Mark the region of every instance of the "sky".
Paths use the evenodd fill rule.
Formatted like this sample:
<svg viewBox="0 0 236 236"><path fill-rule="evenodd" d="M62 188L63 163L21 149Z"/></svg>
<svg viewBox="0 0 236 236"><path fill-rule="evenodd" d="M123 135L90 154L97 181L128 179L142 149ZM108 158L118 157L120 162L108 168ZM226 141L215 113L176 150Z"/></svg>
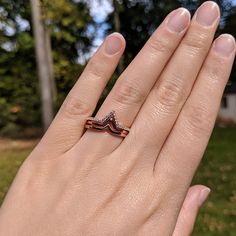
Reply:
<svg viewBox="0 0 236 236"><path fill-rule="evenodd" d="M112 12L113 9L111 4L109 0L90 0L91 12L92 16L94 17L97 22L102 22L110 12Z"/></svg>
<svg viewBox="0 0 236 236"><path fill-rule="evenodd" d="M107 16L107 15L113 11L113 8L110 0L90 0L90 12L96 23L103 23ZM96 36L93 43L93 46L90 52L86 54L79 58L78 57L78 62L83 64L86 60L90 58L101 44L105 38L106 24L101 24L101 25L97 31L96 29ZM91 28L91 32L93 32L93 30L95 29Z"/></svg>
<svg viewBox="0 0 236 236"><path fill-rule="evenodd" d="M102 23L106 19L107 15L113 11L113 8L109 0L91 0L90 7L91 14L96 22L98 23ZM103 27L107 27L104 25L98 30L97 35L97 36L94 42L95 47L97 47L101 44L104 37L105 28Z"/></svg>

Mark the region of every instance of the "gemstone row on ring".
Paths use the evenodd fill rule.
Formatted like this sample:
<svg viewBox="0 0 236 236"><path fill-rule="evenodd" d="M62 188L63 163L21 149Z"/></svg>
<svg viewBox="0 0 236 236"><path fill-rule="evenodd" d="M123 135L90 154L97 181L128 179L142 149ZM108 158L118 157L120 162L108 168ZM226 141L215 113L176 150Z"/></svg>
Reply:
<svg viewBox="0 0 236 236"><path fill-rule="evenodd" d="M129 133L129 129L123 126L118 123L115 111L111 111L110 113L106 115L103 119L100 119L92 117L88 118L85 125L85 128L93 129L103 131L101 130L105 130L115 135L122 136L120 137L124 137Z"/></svg>
<svg viewBox="0 0 236 236"><path fill-rule="evenodd" d="M126 128L122 125L118 123L115 111L113 110L102 119L94 118L93 119L93 120L101 123L104 123L109 120L114 124L115 122L116 127L122 129Z"/></svg>

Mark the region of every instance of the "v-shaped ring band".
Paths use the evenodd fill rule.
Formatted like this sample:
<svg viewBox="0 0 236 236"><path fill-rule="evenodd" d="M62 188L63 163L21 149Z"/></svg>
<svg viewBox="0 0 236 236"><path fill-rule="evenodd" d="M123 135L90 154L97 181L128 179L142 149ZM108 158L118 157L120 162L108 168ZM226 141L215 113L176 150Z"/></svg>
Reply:
<svg viewBox="0 0 236 236"><path fill-rule="evenodd" d="M112 111L102 119L99 119L92 117L87 118L85 126L85 128L100 131L106 131L116 136L122 137L126 137L128 134L130 129L120 124L119 123L116 117L116 115L115 111Z"/></svg>

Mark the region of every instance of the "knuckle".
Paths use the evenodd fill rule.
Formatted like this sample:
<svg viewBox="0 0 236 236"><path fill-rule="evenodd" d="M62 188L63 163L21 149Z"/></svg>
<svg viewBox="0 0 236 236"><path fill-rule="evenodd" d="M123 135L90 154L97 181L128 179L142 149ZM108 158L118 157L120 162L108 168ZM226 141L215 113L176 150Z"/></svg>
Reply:
<svg viewBox="0 0 236 236"><path fill-rule="evenodd" d="M70 95L67 97L64 104L63 105L63 109L62 109L66 115L70 117L70 116L74 117L75 116L87 116L91 114L92 112L92 110L89 104L78 98Z"/></svg>
<svg viewBox="0 0 236 236"><path fill-rule="evenodd" d="M200 51L205 50L206 46L207 46L207 42L208 42L206 33L197 31L193 31L195 32L191 32L191 34L187 35L183 42L183 44L187 49L190 53L195 54L199 52Z"/></svg>
<svg viewBox="0 0 236 236"><path fill-rule="evenodd" d="M133 84L130 84L126 82L124 83L123 83L115 90L114 94L113 99L120 104L127 104L125 105L134 104L141 104L145 97L145 95L139 87Z"/></svg>
<svg viewBox="0 0 236 236"><path fill-rule="evenodd" d="M103 78L106 73L106 62L105 64L104 60L100 60L98 64L98 61L94 59L91 59L88 64L86 69L88 70L88 73L98 78Z"/></svg>
<svg viewBox="0 0 236 236"><path fill-rule="evenodd" d="M172 45L169 41L170 40L167 40L161 37L153 36L152 36L149 41L149 46L150 48L153 52L155 54L159 52L162 53L172 53L172 52L174 49Z"/></svg>
<svg viewBox="0 0 236 236"><path fill-rule="evenodd" d="M190 133L196 137L196 136L202 139L203 135L208 135L211 131L213 125L213 121L212 117L204 106L199 106L201 105L195 106L188 106L186 110L186 116L184 117L187 117L186 122L186 126Z"/></svg>
<svg viewBox="0 0 236 236"><path fill-rule="evenodd" d="M167 81L163 81L163 84L159 84L161 85L155 89L157 94L156 94L158 102L164 110L171 108L176 107L181 104L182 104L183 101L185 96L185 92L179 82L176 82L179 80L165 80Z"/></svg>
<svg viewBox="0 0 236 236"><path fill-rule="evenodd" d="M207 60L203 66L202 71L202 73L206 74L208 78L216 82L220 80L222 76L224 76L225 69L225 65L224 61L220 58L214 57L215 58L210 58L210 60Z"/></svg>

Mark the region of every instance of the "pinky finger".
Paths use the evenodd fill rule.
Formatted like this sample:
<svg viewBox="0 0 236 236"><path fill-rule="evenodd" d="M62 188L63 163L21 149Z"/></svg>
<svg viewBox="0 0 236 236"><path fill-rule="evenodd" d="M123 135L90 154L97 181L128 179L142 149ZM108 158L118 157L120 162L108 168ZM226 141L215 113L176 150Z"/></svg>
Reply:
<svg viewBox="0 0 236 236"><path fill-rule="evenodd" d="M210 192L209 188L202 185L197 185L190 187L187 194L183 204L179 215L177 221L173 236L187 236L191 235L199 210L206 200Z"/></svg>

